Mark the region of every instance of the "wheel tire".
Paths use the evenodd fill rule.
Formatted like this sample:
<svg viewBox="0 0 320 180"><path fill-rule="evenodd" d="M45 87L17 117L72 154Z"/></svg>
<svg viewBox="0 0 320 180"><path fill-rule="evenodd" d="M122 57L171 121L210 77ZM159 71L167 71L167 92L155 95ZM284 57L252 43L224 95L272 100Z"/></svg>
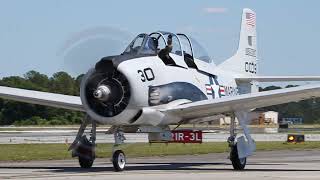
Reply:
<svg viewBox="0 0 320 180"><path fill-rule="evenodd" d="M246 158L239 159L237 146L235 144L235 146L231 148L230 156L230 160L231 160L234 170L244 170L246 165Z"/></svg>
<svg viewBox="0 0 320 180"><path fill-rule="evenodd" d="M120 150L118 150L114 152L112 157L112 161L114 169L116 172L123 171L125 168L126 162L126 158L124 152Z"/></svg>
<svg viewBox="0 0 320 180"><path fill-rule="evenodd" d="M80 167L83 168L91 168L95 159L95 148L91 142L89 142L85 135L80 139L80 143L77 149L76 150L79 162Z"/></svg>
<svg viewBox="0 0 320 180"><path fill-rule="evenodd" d="M87 169L92 167L94 160L95 159L90 159L79 156L78 158L79 162L81 168L83 168Z"/></svg>

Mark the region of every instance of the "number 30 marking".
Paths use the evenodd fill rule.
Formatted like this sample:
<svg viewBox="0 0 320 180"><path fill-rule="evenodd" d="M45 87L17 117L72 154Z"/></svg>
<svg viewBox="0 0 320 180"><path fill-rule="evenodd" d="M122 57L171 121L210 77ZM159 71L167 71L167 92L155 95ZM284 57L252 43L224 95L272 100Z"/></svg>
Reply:
<svg viewBox="0 0 320 180"><path fill-rule="evenodd" d="M155 79L155 77L152 69L150 68L146 68L142 71L143 70L139 70L137 71L140 76L141 76L141 80L142 82L151 81Z"/></svg>

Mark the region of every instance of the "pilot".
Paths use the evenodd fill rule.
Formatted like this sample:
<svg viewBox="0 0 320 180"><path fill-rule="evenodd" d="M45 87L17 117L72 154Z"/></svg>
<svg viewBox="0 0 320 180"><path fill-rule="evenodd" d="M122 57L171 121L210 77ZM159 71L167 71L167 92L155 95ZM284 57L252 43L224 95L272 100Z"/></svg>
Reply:
<svg viewBox="0 0 320 180"><path fill-rule="evenodd" d="M172 50L173 49L172 40L172 36L173 35L169 34L167 40L167 44L165 48L160 50L159 54L158 55L165 63L165 64L169 65L170 64L175 64L173 60L172 59L169 54Z"/></svg>
<svg viewBox="0 0 320 180"><path fill-rule="evenodd" d="M168 55L172 50L173 48L172 41L172 36L170 33L168 36L167 42L167 46L165 48L167 52Z"/></svg>

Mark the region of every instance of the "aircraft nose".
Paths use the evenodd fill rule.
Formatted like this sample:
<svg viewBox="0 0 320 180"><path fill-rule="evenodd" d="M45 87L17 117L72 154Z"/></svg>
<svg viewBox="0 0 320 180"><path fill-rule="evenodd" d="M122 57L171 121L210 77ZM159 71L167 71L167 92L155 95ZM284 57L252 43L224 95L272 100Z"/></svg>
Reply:
<svg viewBox="0 0 320 180"><path fill-rule="evenodd" d="M107 57L102 59L96 64L95 68L89 70L82 80L80 94L82 102L86 111L91 117L95 117L95 119L102 119L108 117L113 117L121 113L126 109L130 99L130 86L127 77L118 70L113 63L112 58Z"/></svg>

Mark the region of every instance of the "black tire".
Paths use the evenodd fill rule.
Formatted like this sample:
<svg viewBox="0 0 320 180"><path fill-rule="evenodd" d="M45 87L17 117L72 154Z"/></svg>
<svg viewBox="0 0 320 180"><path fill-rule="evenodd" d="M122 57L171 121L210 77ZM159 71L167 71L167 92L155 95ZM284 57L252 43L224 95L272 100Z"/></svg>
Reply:
<svg viewBox="0 0 320 180"><path fill-rule="evenodd" d="M112 161L114 169L116 172L123 171L125 168L126 162L126 158L124 152L120 150L118 150L114 152L112 157Z"/></svg>
<svg viewBox="0 0 320 180"><path fill-rule="evenodd" d="M79 142L79 145L77 149L76 148L76 153L78 157L80 167L83 168L91 168L95 159L95 148L91 142L85 137L87 136L83 136Z"/></svg>
<svg viewBox="0 0 320 180"><path fill-rule="evenodd" d="M231 150L230 155L230 159L232 163L234 170L244 170L246 165L246 158L239 159L237 147L236 145L232 147Z"/></svg>
<svg viewBox="0 0 320 180"><path fill-rule="evenodd" d="M78 158L80 167L83 168L87 169L92 167L94 160L95 159L90 159L83 157L79 156Z"/></svg>

